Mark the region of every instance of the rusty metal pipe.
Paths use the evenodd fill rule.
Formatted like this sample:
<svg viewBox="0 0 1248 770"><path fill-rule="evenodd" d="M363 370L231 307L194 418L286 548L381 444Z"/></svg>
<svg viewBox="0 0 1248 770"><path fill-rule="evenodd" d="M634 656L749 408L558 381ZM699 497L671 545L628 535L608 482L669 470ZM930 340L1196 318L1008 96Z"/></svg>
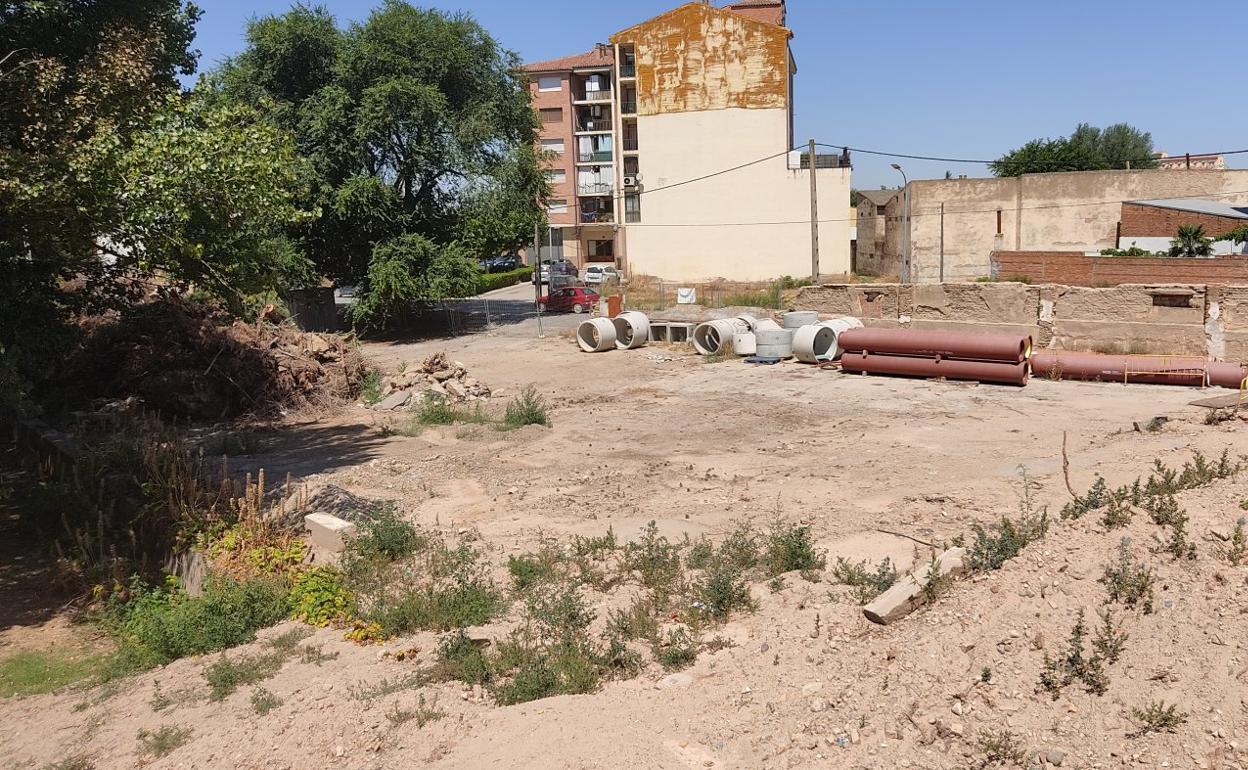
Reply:
<svg viewBox="0 0 1248 770"><path fill-rule="evenodd" d="M1045 378L1127 383L1180 385L1200 387L1210 385L1239 389L1248 377L1248 365L1209 361L1203 357L1187 356L1104 354L1058 351L1042 351L1034 354L1031 359L1032 372L1036 376Z"/></svg>
<svg viewBox="0 0 1248 770"><path fill-rule="evenodd" d="M935 357L931 358L903 355L886 355L859 352L844 354L841 360L843 371L850 373L883 374L956 380L964 380L1024 386L1028 378L1028 366L1025 361L1013 362L997 362L971 361Z"/></svg>
<svg viewBox="0 0 1248 770"><path fill-rule="evenodd" d="M1030 335L1021 334L978 334L959 332L902 329L860 328L845 331L838 338L838 345L848 353L861 353L932 358L939 357L970 361L1019 363L1026 360L1031 353L1032 343Z"/></svg>

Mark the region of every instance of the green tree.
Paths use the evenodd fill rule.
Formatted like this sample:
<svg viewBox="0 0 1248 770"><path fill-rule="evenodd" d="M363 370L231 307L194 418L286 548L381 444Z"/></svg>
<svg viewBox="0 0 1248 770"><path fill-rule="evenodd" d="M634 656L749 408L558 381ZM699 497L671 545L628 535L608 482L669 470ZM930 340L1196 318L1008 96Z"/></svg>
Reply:
<svg viewBox="0 0 1248 770"><path fill-rule="evenodd" d="M342 30L324 9L300 4L281 16L261 18L249 24L246 49L213 77L222 98L250 102L294 134L300 151L310 161L315 174L309 204L318 206L324 215L296 233L299 247L322 274L360 286L363 299L356 322L375 325L393 317L399 308L382 305L445 297L438 289L467 290L459 281L435 282L437 276L460 275L463 255L484 256L517 248L531 239L534 226L545 224L541 200L548 194L539 156L533 149L538 125L516 55L503 49L471 17L415 8L397 0L388 0L363 22ZM410 279L434 281L425 287L396 279L397 265L425 264L425 259L451 261L444 269L421 269Z"/></svg>
<svg viewBox="0 0 1248 770"><path fill-rule="evenodd" d="M1103 129L1081 122L1070 136L1056 139L1035 139L1007 153L988 167L998 177L1018 176L1027 173L1123 169L1150 169L1159 166L1154 154L1151 134L1137 129L1125 123L1115 124Z"/></svg>
<svg viewBox="0 0 1248 770"><path fill-rule="evenodd" d="M1185 224L1179 226L1176 236L1171 242L1169 253L1171 257L1208 257L1213 255L1212 245L1213 239L1206 237L1203 227L1199 225Z"/></svg>

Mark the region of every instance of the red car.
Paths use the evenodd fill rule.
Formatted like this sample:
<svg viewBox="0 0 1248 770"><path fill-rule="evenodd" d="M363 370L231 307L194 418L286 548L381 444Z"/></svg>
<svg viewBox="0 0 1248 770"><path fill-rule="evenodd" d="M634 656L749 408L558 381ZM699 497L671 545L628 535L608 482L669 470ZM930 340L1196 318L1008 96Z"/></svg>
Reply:
<svg viewBox="0 0 1248 770"><path fill-rule="evenodd" d="M539 301L542 310L549 312L565 312L582 313L588 311L601 297L593 291L583 287L568 287L554 290L549 296L543 296Z"/></svg>

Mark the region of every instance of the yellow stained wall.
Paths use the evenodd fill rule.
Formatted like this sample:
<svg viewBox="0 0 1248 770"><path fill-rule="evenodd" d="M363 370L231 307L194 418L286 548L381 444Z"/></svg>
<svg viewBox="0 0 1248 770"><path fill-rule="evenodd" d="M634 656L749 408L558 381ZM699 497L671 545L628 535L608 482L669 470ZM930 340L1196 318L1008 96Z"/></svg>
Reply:
<svg viewBox="0 0 1248 770"><path fill-rule="evenodd" d="M791 33L785 28L760 22L702 3L690 3L613 36L611 42L635 45L638 95L638 113L643 116L667 113L734 108L755 109L788 108L790 54L787 44Z"/></svg>

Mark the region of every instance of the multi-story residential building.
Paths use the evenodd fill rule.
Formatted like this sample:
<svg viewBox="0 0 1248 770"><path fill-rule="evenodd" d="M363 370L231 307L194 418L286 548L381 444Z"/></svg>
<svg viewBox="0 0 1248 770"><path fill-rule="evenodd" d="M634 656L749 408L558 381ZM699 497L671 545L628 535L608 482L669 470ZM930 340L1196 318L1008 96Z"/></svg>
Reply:
<svg viewBox="0 0 1248 770"><path fill-rule="evenodd" d="M541 147L553 154L548 172L553 192L542 258L563 257L578 263L611 262L631 272L678 280L756 280L811 274L810 173L817 175L821 275L849 272L849 224L845 216L851 180L848 155L817 155L813 164L803 151L793 151L793 79L796 73L783 0L743 0L721 7L693 1L620 32L586 53L527 65L534 104L542 119Z"/></svg>

